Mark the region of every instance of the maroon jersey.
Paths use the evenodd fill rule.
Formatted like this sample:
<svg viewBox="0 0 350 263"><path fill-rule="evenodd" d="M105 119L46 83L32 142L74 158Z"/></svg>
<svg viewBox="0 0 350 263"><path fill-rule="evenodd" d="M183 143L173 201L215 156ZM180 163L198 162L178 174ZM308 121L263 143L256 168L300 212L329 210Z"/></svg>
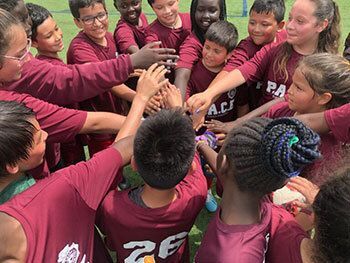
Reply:
<svg viewBox="0 0 350 263"><path fill-rule="evenodd" d="M42 129L48 133L48 137L46 142L50 144L68 141L72 140L77 133L81 130L86 120L87 116L86 112L62 108L57 106L32 97L26 94L19 94L15 92L6 91L0 90L0 100L11 101L16 101L24 104L35 112L38 121ZM49 172L47 163L45 160L42 164L36 168L28 172L36 179L40 179L49 175Z"/></svg>
<svg viewBox="0 0 350 263"><path fill-rule="evenodd" d="M122 159L120 153L112 147L99 153L87 162L82 162L76 165L57 171L49 177L42 180L4 204L0 206L0 210L13 217L21 223L26 236L27 241L26 262L92 262L93 254L94 232L94 226L96 211L99 204L114 180L118 170L122 164Z"/></svg>
<svg viewBox="0 0 350 263"><path fill-rule="evenodd" d="M272 213L271 222L270 237L268 245L268 249L266 255L266 263L277 263L281 262L286 263L302 263L300 248L302 240L309 237L305 231L299 225L291 214L282 207L272 204Z"/></svg>
<svg viewBox="0 0 350 263"><path fill-rule="evenodd" d="M288 80L274 63L276 58L281 51L283 46L283 42L277 45L273 44L266 45L259 50L251 60L248 61L238 68L247 82L248 85L255 82L261 81L262 97L260 101L260 105L261 105L277 97L283 97L291 84L292 84L292 77L298 62L304 56L293 50L289 59L287 63Z"/></svg>
<svg viewBox="0 0 350 263"><path fill-rule="evenodd" d="M146 43L145 39L146 35L146 27L148 26L148 22L146 16L142 12L139 18L143 24L140 26L136 26L129 23L122 18L117 22L116 28L114 32L114 40L116 44L117 50L119 54L128 54L127 49L131 46L137 46L141 49Z"/></svg>
<svg viewBox="0 0 350 263"><path fill-rule="evenodd" d="M106 37L107 42L107 46L102 46L97 44L90 39L85 33L81 31L72 41L68 50L67 55L67 63L72 64L81 64L89 62L98 62L115 58L116 56L116 47L111 33L107 32ZM104 111L122 114L124 111L122 107L122 100L115 97L109 90L105 92L87 100L79 102L79 109L90 111ZM90 139L97 141L114 141L115 135L113 134L90 134Z"/></svg>
<svg viewBox="0 0 350 263"><path fill-rule="evenodd" d="M338 108L325 111L324 115L327 123L329 127L333 134L336 138L338 140L349 143L350 141L350 104L348 103Z"/></svg>
<svg viewBox="0 0 350 263"><path fill-rule="evenodd" d="M222 122L227 122L235 120L237 117L237 107L247 104L248 100L247 93L239 89L233 89L233 90L226 92L219 97L210 107L206 116L206 120L216 119ZM194 94L199 93L205 91L212 81L218 74L210 71L204 66L201 59L193 68L186 92L186 97L188 98Z"/></svg>
<svg viewBox="0 0 350 263"><path fill-rule="evenodd" d="M57 58L56 58L44 55L36 55L36 57L35 58L39 60L46 61L53 65L64 66L68 66L61 60L63 59Z"/></svg>
<svg viewBox="0 0 350 263"><path fill-rule="evenodd" d="M338 162L341 157L340 155L342 146L341 141L337 140L333 133L330 133L321 135L321 144L319 145L319 149L323 157L319 159L313 163L305 167L301 174L304 177L310 180L315 184L319 186L324 183L327 179L330 173L324 171L326 167L336 168ZM292 111L288 106L288 102L281 102L269 108L269 111L263 116L274 119L281 117L293 117L296 111Z"/></svg>
<svg viewBox="0 0 350 263"><path fill-rule="evenodd" d="M63 65L61 66L53 65L45 61L34 58L32 58L23 65L21 78L14 82L6 84L2 89L12 90L21 93L26 93L43 100L60 105L66 105L81 101L85 99L93 97L111 88L112 86L124 83L128 78L129 74L134 72L129 55L122 55L115 59L98 63L89 63L82 65L73 65L69 67Z"/></svg>
<svg viewBox="0 0 350 263"><path fill-rule="evenodd" d="M200 42L199 40L193 32L190 33L190 34L184 41L180 47L179 54L179 59L177 62L176 68L183 68L192 69L196 62L202 58L202 54L203 46Z"/></svg>
<svg viewBox="0 0 350 263"><path fill-rule="evenodd" d="M171 204L158 208L144 208L136 204L130 199L129 194L130 190L121 192L116 190L109 193L104 200L100 207L97 219L98 225L106 235L106 243L109 248L117 252L117 262L141 262L145 256L153 256L156 262L189 262L188 243L187 236L198 214L204 205L206 197L207 187L206 180L201 169L200 160L199 156L195 155L196 170L188 175L176 186L177 198Z"/></svg>
<svg viewBox="0 0 350 263"><path fill-rule="evenodd" d="M251 263L264 262L265 254L268 244L269 234L271 226L272 207L270 202L262 202L260 210L261 218L261 222L256 224L244 225L228 225L220 220L221 207L216 213L209 224L200 246L195 257L195 263L208 262L220 262L241 263L239 262Z"/></svg>

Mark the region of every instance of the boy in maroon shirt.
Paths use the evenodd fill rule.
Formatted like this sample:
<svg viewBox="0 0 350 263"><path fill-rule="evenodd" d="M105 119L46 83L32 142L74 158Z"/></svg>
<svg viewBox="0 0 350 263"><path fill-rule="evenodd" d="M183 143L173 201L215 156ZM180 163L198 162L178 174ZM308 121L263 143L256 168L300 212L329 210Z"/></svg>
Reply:
<svg viewBox="0 0 350 263"><path fill-rule="evenodd" d="M144 13L142 13L142 0L114 0L113 2L115 7L119 12L121 17L117 23L116 28L114 32L114 38L117 48L118 54L132 54L138 51L142 47L146 44L145 40L146 34L145 34L148 23L147 19Z"/></svg>
<svg viewBox="0 0 350 263"><path fill-rule="evenodd" d="M83 162L61 170L46 179L41 181L4 204L0 206L0 232L2 243L0 249L0 261L2 262L10 258L15 262L67 262L71 259L75 262L92 262L93 257L94 225L96 211L99 204L116 178L117 171L124 165L128 163L132 154L132 138L124 138L134 133L139 123L146 104L150 97L156 93L164 82L159 83L160 78L164 76L164 67L156 68L154 66L140 76L144 80L139 86L129 114L117 138L117 142L111 147L99 153L87 162ZM1 136L0 146L7 154L7 158L1 158L1 175L4 179L1 184L1 188L23 174L26 170L39 164L44 154L46 134L41 129L31 110L24 106L12 102L12 111L8 105L0 104L4 106L1 112L0 125L7 136ZM19 148L17 141L22 141Z"/></svg>
<svg viewBox="0 0 350 263"><path fill-rule="evenodd" d="M319 136L299 121L289 118L274 120L263 118L256 118L231 131L218 155L204 144L199 144L199 150L206 158L214 171L220 176L224 186L224 190L220 208L208 227L194 262L264 262L266 250L271 249L271 245L275 240L279 240L279 245L294 248L293 254L298 260L292 261L286 259L286 262L301 262L300 246L301 242L307 235L287 212L269 201L266 195L281 187L291 178L299 174L303 167L321 156L318 150ZM286 230L291 239L284 238L285 232L281 230ZM284 244L280 244L283 240Z"/></svg>
<svg viewBox="0 0 350 263"><path fill-rule="evenodd" d="M145 185L123 192L115 190L108 194L101 205L97 219L98 225L106 236L106 244L111 250L116 251L118 262L142 262L148 257L152 257L154 262L189 262L188 234L198 214L204 205L207 187L206 180L201 169L200 158L195 152L195 136L190 119L179 110L162 110L157 114L146 119L142 124L137 132L134 143L134 157L131 164L145 181Z"/></svg>
<svg viewBox="0 0 350 263"><path fill-rule="evenodd" d="M236 27L232 24L226 21L219 21L213 23L206 32L204 46L202 52L202 58L193 68L190 79L188 84L186 98L188 98L194 94L204 91L224 66L232 51L235 47L237 43L238 33ZM246 114L249 110L247 97L240 88L237 91L233 90L221 95L210 108L206 116L207 120L215 119L224 122L232 121Z"/></svg>

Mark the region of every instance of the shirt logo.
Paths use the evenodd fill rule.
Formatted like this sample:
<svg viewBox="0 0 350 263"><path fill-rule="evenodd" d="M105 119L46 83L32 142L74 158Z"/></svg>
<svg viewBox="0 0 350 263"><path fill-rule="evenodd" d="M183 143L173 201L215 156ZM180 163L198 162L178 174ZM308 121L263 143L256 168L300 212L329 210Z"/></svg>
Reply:
<svg viewBox="0 0 350 263"><path fill-rule="evenodd" d="M71 245L69 245L67 244L61 251L58 256L57 263L77 263L80 253L79 249L79 245L73 242ZM85 263L86 255L84 255L83 258L80 263ZM88 262L86 262L86 263L90 263Z"/></svg>

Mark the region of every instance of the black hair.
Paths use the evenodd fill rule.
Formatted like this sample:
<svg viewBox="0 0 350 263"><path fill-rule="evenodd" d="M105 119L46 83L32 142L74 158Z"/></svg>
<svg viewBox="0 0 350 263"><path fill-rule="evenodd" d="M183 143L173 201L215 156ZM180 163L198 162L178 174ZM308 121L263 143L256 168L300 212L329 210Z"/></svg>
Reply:
<svg viewBox="0 0 350 263"><path fill-rule="evenodd" d="M33 144L33 137L36 130L35 126L28 120L35 117L34 111L23 104L13 101L0 101L0 177L8 174L6 167L8 165L16 165L21 160L25 160L29 158L29 152Z"/></svg>
<svg viewBox="0 0 350 263"><path fill-rule="evenodd" d="M26 6L28 10L30 18L31 18L32 22L32 26L31 28L32 34L31 36L32 40L35 40L37 35L37 27L41 25L44 21L50 17L52 17L52 14L44 7L36 4L30 3L26 3Z"/></svg>
<svg viewBox="0 0 350 263"><path fill-rule="evenodd" d="M206 32L204 32L200 29L196 23L195 18L195 13L198 5L198 1L201 1L199 0L192 0L190 8L190 15L192 27L192 30L198 39L201 43L203 45L205 40L204 36ZM219 1L220 9L220 13L219 20L225 20L227 19L226 4L225 0L217 0Z"/></svg>
<svg viewBox="0 0 350 263"><path fill-rule="evenodd" d="M266 118L256 118L247 122L240 127L232 130L229 134L224 145L223 152L227 157L228 163L233 170L232 173L239 189L242 191L252 192L257 194L264 195L282 187L288 178L298 175L303 167L320 157L320 152L318 151L319 135L315 133L301 122L292 118L282 118L274 120Z"/></svg>
<svg viewBox="0 0 350 263"><path fill-rule="evenodd" d="M11 34L12 34L10 29L15 25L21 26L21 24L12 14L7 11L0 8L0 55L3 55L8 51L10 42L11 40ZM0 56L0 64L2 65L3 60L3 56Z"/></svg>
<svg viewBox="0 0 350 263"><path fill-rule="evenodd" d="M229 53L236 47L238 39L238 33L237 29L233 24L229 22L224 20L220 20L211 24L207 31L205 35L205 39L213 42L217 44L218 45L225 47L228 53Z"/></svg>
<svg viewBox="0 0 350 263"><path fill-rule="evenodd" d="M192 163L195 151L195 134L193 130L191 120L180 110L162 110L154 116L148 117L140 126L136 134L134 142L134 156L138 171L140 175L149 186L158 189L169 189L175 187L187 174Z"/></svg>
<svg viewBox="0 0 350 263"><path fill-rule="evenodd" d="M147 0L149 5L152 7L152 6L155 1L156 0Z"/></svg>
<svg viewBox="0 0 350 263"><path fill-rule="evenodd" d="M0 0L0 8L8 11L15 9L17 7L19 0Z"/></svg>
<svg viewBox="0 0 350 263"><path fill-rule="evenodd" d="M285 5L284 0L255 0L249 12L250 15L252 11L253 11L259 14L266 13L264 14L272 13L276 19L277 23L279 23L284 20L285 10Z"/></svg>
<svg viewBox="0 0 350 263"><path fill-rule="evenodd" d="M314 262L322 263L331 262L349 262L350 256L350 175L350 168L348 167L344 172L334 177L322 185L313 203L313 210L315 214L315 247L313 255Z"/></svg>
<svg viewBox="0 0 350 263"><path fill-rule="evenodd" d="M72 14L74 18L79 19L80 17L79 9L81 8L93 6L98 3L102 4L105 10L106 10L105 0L69 0L69 6L71 13Z"/></svg>

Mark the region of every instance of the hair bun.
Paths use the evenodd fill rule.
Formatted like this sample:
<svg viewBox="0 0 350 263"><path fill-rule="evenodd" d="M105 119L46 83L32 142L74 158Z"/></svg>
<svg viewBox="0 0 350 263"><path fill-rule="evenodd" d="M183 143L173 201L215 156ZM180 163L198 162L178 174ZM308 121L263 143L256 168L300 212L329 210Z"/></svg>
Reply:
<svg viewBox="0 0 350 263"><path fill-rule="evenodd" d="M320 139L319 135L308 128L299 120L292 118L279 118L269 123L265 128L262 136L261 149L261 154L264 167L282 177L289 178L299 175L303 167L321 157L318 147Z"/></svg>

